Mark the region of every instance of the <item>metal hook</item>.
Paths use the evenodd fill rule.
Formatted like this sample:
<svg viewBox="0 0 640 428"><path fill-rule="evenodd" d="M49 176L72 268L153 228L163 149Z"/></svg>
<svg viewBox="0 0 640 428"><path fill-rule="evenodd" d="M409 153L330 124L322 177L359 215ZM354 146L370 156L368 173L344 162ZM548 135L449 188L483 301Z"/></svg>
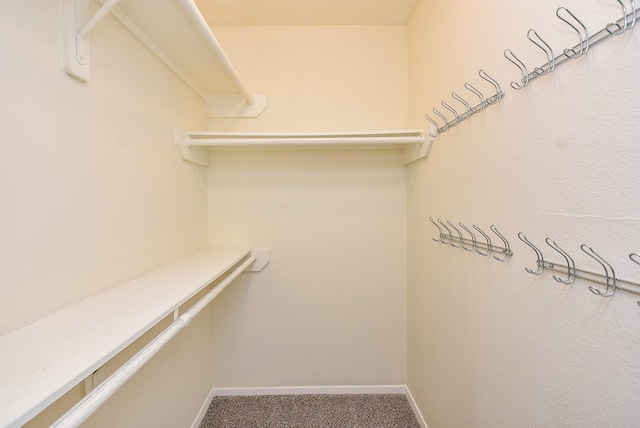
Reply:
<svg viewBox="0 0 640 428"><path fill-rule="evenodd" d="M575 263L571 257L563 250L558 246L552 238L546 237L546 242L549 246L561 254L565 259L567 263L568 276L566 280L563 279L555 275L553 275L554 280L561 283L568 284L572 284L575 280Z"/></svg>
<svg viewBox="0 0 640 428"><path fill-rule="evenodd" d="M488 99L489 104L492 104L502 99L504 95L504 93L501 88L497 81L490 76L482 69L480 69L478 75L483 79L493 85L496 90L496 94Z"/></svg>
<svg viewBox="0 0 640 428"><path fill-rule="evenodd" d="M511 82L510 85L513 89L520 90L526 87L529 83L529 74L527 69L523 62L518 58L513 53L510 49L505 49L504 54L505 58L515 65L520 69L522 75L521 84L514 81Z"/></svg>
<svg viewBox="0 0 640 428"><path fill-rule="evenodd" d="M464 87L475 94L475 95L479 97L480 101L480 110L484 110L485 104L485 99L482 93L470 84L469 83L465 83Z"/></svg>
<svg viewBox="0 0 640 428"><path fill-rule="evenodd" d="M555 67L555 57L554 53L552 49L539 35L535 30L531 28L527 33L527 38L544 52L547 58L547 62L546 69L542 67L535 67L534 71L537 75L541 75L549 73L553 71ZM532 32L538 40L537 41L531 36Z"/></svg>
<svg viewBox="0 0 640 428"><path fill-rule="evenodd" d="M474 228L484 236L487 241L487 249L488 249L486 253L479 252L477 248L476 247L476 252L480 255L484 256L488 256L491 254L492 250L492 246L490 237L478 227L475 225L473 225L473 229Z"/></svg>
<svg viewBox="0 0 640 428"><path fill-rule="evenodd" d="M511 252L509 244L505 237L497 230L496 226L492 225L491 224L490 229L503 241L504 245L504 251L503 251L505 255L504 258L500 258L496 256L493 256L495 260L497 260L501 262L506 262Z"/></svg>
<svg viewBox="0 0 640 428"><path fill-rule="evenodd" d="M630 29L634 27L636 23L637 17L637 11L636 9L635 0L631 0L632 14L632 21L628 28Z"/></svg>
<svg viewBox="0 0 640 428"><path fill-rule="evenodd" d="M537 259L536 263L538 267L536 271L532 270L525 266L525 271L533 275L539 275L543 273L545 268L543 255L539 249L529 241L525 235L521 231L518 234L519 239L531 248L536 254Z"/></svg>
<svg viewBox="0 0 640 428"><path fill-rule="evenodd" d="M438 229L439 233L439 239L432 238L432 240L437 241L435 242L446 243L442 240L443 234L442 230L440 227L433 219L432 217L429 217L430 222L434 224Z"/></svg>
<svg viewBox="0 0 640 428"><path fill-rule="evenodd" d="M628 23L627 9L625 5L621 0L616 0L621 6L623 11L624 21L624 25L625 26L621 27L616 20L616 22L609 23L606 27L606 29L609 33L613 35L617 35L621 34L629 28ZM635 24L635 4L634 7L634 26Z"/></svg>
<svg viewBox="0 0 640 428"><path fill-rule="evenodd" d="M441 105L444 107L452 113L453 113L454 117L454 123L449 125L451 126L455 126L460 122L460 118L456 110L451 107L450 105L443 101L442 100Z"/></svg>
<svg viewBox="0 0 640 428"><path fill-rule="evenodd" d="M428 115L428 113L426 113L425 116L425 118L433 124L434 124L436 133L435 135L430 132L429 131L429 135L432 137L430 138L436 138L440 133L440 129L439 124Z"/></svg>
<svg viewBox="0 0 640 428"><path fill-rule="evenodd" d="M443 131L447 131L449 128L450 127L449 122L445 116L441 113L434 107L433 109L434 113L444 120L445 124L443 128L440 129L441 133Z"/></svg>
<svg viewBox="0 0 640 428"><path fill-rule="evenodd" d="M453 240L453 235L452 237L451 230L440 220L442 219L438 218L437 222L447 230L447 235L445 235L449 237L449 242L446 242L442 241L443 243L448 244L452 244Z"/></svg>
<svg viewBox="0 0 640 428"><path fill-rule="evenodd" d="M464 105L467 111L465 117L465 113L463 113L460 117L461 120L465 120L469 118L470 118L473 113L471 109L471 107L469 103L457 94L454 92L452 92L452 97Z"/></svg>
<svg viewBox="0 0 640 428"><path fill-rule="evenodd" d="M462 248L467 251L474 251L476 248L477 242L475 236L465 225L460 222L459 225L471 236L472 242L472 247L469 249L462 245Z"/></svg>
<svg viewBox="0 0 640 428"><path fill-rule="evenodd" d="M640 254L636 253L631 253L629 256L630 260L635 263L639 265L640 265ZM640 307L640 301L637 301L637 303Z"/></svg>
<svg viewBox="0 0 640 428"><path fill-rule="evenodd" d="M454 245L453 243L453 239L452 238L452 242L449 243L455 248L461 248L462 244L462 234L459 229L457 229L455 225L453 225L448 219L447 222L451 228L455 230L457 232L459 239L459 241L460 245Z"/></svg>
<svg viewBox="0 0 640 428"><path fill-rule="evenodd" d="M570 48L564 49L564 55L571 59L575 59L587 53L590 45L590 36L587 28L573 13L563 6L564 7L559 7L556 11L556 16L575 30L578 34L580 42L580 52L576 52L574 48ZM585 34L585 38L583 38L582 32L574 25L567 19L560 15L560 11L562 10L569 14L582 28Z"/></svg>
<svg viewBox="0 0 640 428"><path fill-rule="evenodd" d="M580 248L584 252L595 260L604 268L606 276L606 287L605 291L601 291L594 287L589 285L589 290L593 293L600 296L605 297L610 297L614 295L617 286L615 273L611 265L598 254L589 246L583 243ZM611 275L609 275L609 268L611 271ZM609 291L611 287L611 291Z"/></svg>

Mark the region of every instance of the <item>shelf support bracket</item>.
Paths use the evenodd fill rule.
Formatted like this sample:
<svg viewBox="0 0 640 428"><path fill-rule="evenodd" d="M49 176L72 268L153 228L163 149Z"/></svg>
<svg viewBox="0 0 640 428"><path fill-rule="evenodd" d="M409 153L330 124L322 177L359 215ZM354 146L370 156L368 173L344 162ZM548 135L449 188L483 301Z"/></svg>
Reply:
<svg viewBox="0 0 640 428"><path fill-rule="evenodd" d="M93 17L89 18L89 0L64 0L64 13L67 27L66 36L66 46L64 51L65 67L65 71L70 75L84 82L90 80L90 42L88 36L91 31L117 4L120 0L107 0Z"/></svg>

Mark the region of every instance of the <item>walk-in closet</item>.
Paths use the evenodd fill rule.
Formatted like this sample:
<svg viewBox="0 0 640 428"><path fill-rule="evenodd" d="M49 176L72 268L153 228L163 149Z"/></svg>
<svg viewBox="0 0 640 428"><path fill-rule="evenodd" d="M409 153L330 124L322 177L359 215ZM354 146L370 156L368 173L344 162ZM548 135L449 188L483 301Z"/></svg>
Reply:
<svg viewBox="0 0 640 428"><path fill-rule="evenodd" d="M419 425L430 428L640 427L640 81L640 4L635 0L446 1L424 0L0 0L0 183L3 201L0 216L0 427L198 427L208 419L209 403L229 397L267 397L265 406L296 407L292 396L318 395L314 405L344 394L349 407L365 400L379 417L394 415L379 398L399 396ZM369 426L360 421L327 427Z"/></svg>

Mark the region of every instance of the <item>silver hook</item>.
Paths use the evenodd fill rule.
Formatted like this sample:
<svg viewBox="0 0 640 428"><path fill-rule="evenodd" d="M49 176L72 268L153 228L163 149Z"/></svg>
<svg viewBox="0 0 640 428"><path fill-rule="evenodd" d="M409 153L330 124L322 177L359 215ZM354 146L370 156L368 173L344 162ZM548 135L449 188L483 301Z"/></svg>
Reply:
<svg viewBox="0 0 640 428"><path fill-rule="evenodd" d="M633 28L635 26L637 18L637 12L635 2L635 0L631 0L632 14L632 22L629 26L629 29Z"/></svg>
<svg viewBox="0 0 640 428"><path fill-rule="evenodd" d="M443 243L448 244L452 244L453 240L453 235L452 237L451 230L440 220L442 219L438 218L437 222L447 230L447 235L445 235L449 237L449 242L446 242L442 241Z"/></svg>
<svg viewBox="0 0 640 428"><path fill-rule="evenodd" d="M606 276L606 287L605 291L601 291L596 288L592 286L589 286L589 290L593 293L600 296L605 297L610 297L614 295L617 286L615 273L611 265L599 255L589 246L583 243L581 246L582 251L584 252L595 260L604 268ZM611 271L611 275L609 275L609 268ZM611 291L609 291L611 287Z"/></svg>
<svg viewBox="0 0 640 428"><path fill-rule="evenodd" d="M522 75L521 84L514 81L511 82L510 85L513 89L520 90L526 87L529 83L529 74L527 69L523 62L518 58L513 53L510 49L505 49L504 54L505 58L515 65L520 69Z"/></svg>
<svg viewBox="0 0 640 428"><path fill-rule="evenodd" d="M440 129L439 124L428 115L428 113L426 113L425 116L425 118L433 124L434 124L436 133L435 135L430 132L429 131L429 135L432 137L430 138L436 138L440 133Z"/></svg>
<svg viewBox="0 0 640 428"><path fill-rule="evenodd" d="M478 227L475 225L473 225L473 229L474 228L484 236L487 241L487 247L488 249L486 253L479 252L477 248L476 247L476 252L480 255L484 256L488 256L491 254L492 250L492 246L490 237Z"/></svg>
<svg viewBox="0 0 640 428"><path fill-rule="evenodd" d="M624 25L622 28L617 21L610 23L606 26L606 30L613 35L617 35L621 34L628 29L628 22L627 9L625 5L621 0L616 0L621 6L623 10L624 21ZM634 19L635 17L635 4L634 6ZM635 24L635 18L634 20L634 26Z"/></svg>
<svg viewBox="0 0 640 428"><path fill-rule="evenodd" d="M506 262L511 252L509 244L505 237L497 230L496 226L492 225L491 224L490 229L503 241L504 245L504 251L505 255L502 259L496 256L493 256L495 260L497 260L501 262Z"/></svg>
<svg viewBox="0 0 640 428"><path fill-rule="evenodd" d="M480 69L478 75L483 79L493 85L496 91L495 95L489 98L488 103L492 104L502 99L504 93L501 88L497 81L491 77L482 69Z"/></svg>
<svg viewBox="0 0 640 428"><path fill-rule="evenodd" d="M541 75L549 73L553 71L555 67L555 57L554 53L552 49L539 35L535 30L531 28L527 33L527 38L544 52L547 58L547 62L546 69L542 67L535 67L534 71L537 75ZM531 37L532 32L538 40L538 41Z"/></svg>
<svg viewBox="0 0 640 428"><path fill-rule="evenodd" d="M454 245L453 243L453 239L452 238L452 242L449 243L455 248L461 248L462 244L462 234L459 229L457 229L455 225L453 225L448 219L447 222L451 228L455 230L457 232L459 239L460 245Z"/></svg>
<svg viewBox="0 0 640 428"><path fill-rule="evenodd" d="M467 111L465 117L465 113L463 113L460 117L461 120L465 120L471 117L472 113L470 104L464 100L464 99L454 92L452 92L452 97L464 105Z"/></svg>
<svg viewBox="0 0 640 428"><path fill-rule="evenodd" d="M567 284L572 284L575 280L575 263L571 257L563 250L558 246L552 238L546 237L546 242L549 246L561 254L567 263L568 276L565 280L555 275L551 275L557 282Z"/></svg>
<svg viewBox="0 0 640 428"><path fill-rule="evenodd" d="M640 254L636 253L631 253L629 256L630 260L635 263L639 265L640 265ZM637 301L637 303L640 307L640 301Z"/></svg>
<svg viewBox="0 0 640 428"><path fill-rule="evenodd" d="M570 11L565 7L559 7L556 11L556 16L564 22L573 28L578 34L580 42L580 52L576 52L574 48L568 48L564 50L564 55L571 59L575 59L587 53L589 49L590 43L590 36L588 30L584 24ZM578 28L565 18L560 15L560 10L564 10L567 13L581 26L585 33L586 38L583 38L582 33Z"/></svg>
<svg viewBox="0 0 640 428"><path fill-rule="evenodd" d="M462 248L467 251L474 251L476 248L477 242L475 236L465 225L460 222L459 225L471 236L472 242L472 247L469 249L462 245Z"/></svg>
<svg viewBox="0 0 640 428"><path fill-rule="evenodd" d="M434 107L433 110L433 112L441 118L445 123L444 127L440 130L441 132L446 131L450 128L449 121L448 122L447 118Z"/></svg>
<svg viewBox="0 0 640 428"><path fill-rule="evenodd" d="M442 230L438 224L434 221L432 217L429 217L430 222L434 224L438 229L439 233L439 239L432 238L432 240L436 241L437 242L444 243L443 239L442 241L443 234Z"/></svg>
<svg viewBox="0 0 640 428"><path fill-rule="evenodd" d="M485 99L482 93L470 84L469 83L465 83L464 87L475 94L475 95L479 97L480 101L480 106L479 106L481 110L484 110L485 104Z"/></svg>
<svg viewBox="0 0 640 428"><path fill-rule="evenodd" d="M533 275L539 275L543 273L545 268L543 255L539 249L529 241L525 235L520 231L518 234L519 239L531 248L536 254L537 259L536 263L538 267L536 271L532 270L525 266L525 271Z"/></svg>
<svg viewBox="0 0 640 428"><path fill-rule="evenodd" d="M442 100L441 105L444 107L452 113L453 113L454 117L454 123L450 126L455 126L460 122L460 118L456 110L451 107L450 105L443 101Z"/></svg>

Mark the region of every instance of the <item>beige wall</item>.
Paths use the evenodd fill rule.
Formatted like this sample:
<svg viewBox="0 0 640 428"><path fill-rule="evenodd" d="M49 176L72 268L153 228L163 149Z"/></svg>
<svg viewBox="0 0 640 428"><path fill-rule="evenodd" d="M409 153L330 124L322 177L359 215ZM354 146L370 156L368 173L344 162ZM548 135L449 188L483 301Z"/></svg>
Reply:
<svg viewBox="0 0 640 428"><path fill-rule="evenodd" d="M339 151L313 152L274 151L250 153L213 153L208 174L210 240L214 243L241 243L271 249L271 262L264 271L231 290L214 303L214 384L218 387L250 387L404 384L406 375L406 178L401 151L373 151L363 152ZM239 72L254 91L269 93L269 108L256 120L208 120L210 129L284 131L403 129L406 123L407 51L406 27L271 27L267 28L221 28L214 31Z"/></svg>
<svg viewBox="0 0 640 428"><path fill-rule="evenodd" d="M60 58L61 2L40 0L25 2L0 1L0 70L0 126L2 133L0 148L0 179L3 202L0 209L0 301L2 305L0 332L5 332L163 264L192 253L207 245L205 174L182 162L173 142L173 128L202 128L202 101L109 16L91 33L91 80L86 85L66 75ZM132 421L152 413L183 426L190 423L211 385L210 378L190 371L176 371L176 377L164 374L187 363L190 370L199 368L206 373L209 365L186 355L199 349L188 331L150 365L146 373L131 380L131 385L113 398L122 405L102 420L101 426L115 426L111 417L130 417ZM144 398L137 391L153 377L152 387L146 387ZM180 402L181 397L191 397L191 403ZM197 324L191 331L203 330Z"/></svg>
<svg viewBox="0 0 640 428"><path fill-rule="evenodd" d="M562 258L543 242L550 235L575 258L578 268L599 272L602 268L578 249L585 242L611 262L619 277L639 282L640 268L628 260L628 253L640 251L639 181L637 132L640 88L635 77L640 58L638 30L595 45L586 57L559 65L554 74L537 79L522 92L509 88L510 81L519 79L519 71L502 56L503 49L510 48L531 68L545 63L545 55L525 38L531 26L551 44L557 54L578 41L576 33L555 17L557 1L515 2L504 0L471 3L459 1L421 3L410 23L410 127L426 124L422 115L449 98L451 91L472 96L462 85L467 81L489 93L492 88L475 74L482 67L501 83L507 93L503 101L437 138L429 158L408 169L408 384L431 428L486 427L636 426L640 417L637 357L640 353L638 296L620 292L608 300L589 293L586 282L579 280L572 286L555 283L548 272L537 278L524 272L524 266L535 266L535 254L516 237L521 230L538 245L547 258L560 263ZM429 215L485 228L494 223L508 238L516 254L505 264L434 242L438 230L428 222ZM572 0L564 4L586 23L592 34L623 14L616 2L587 2Z"/></svg>
<svg viewBox="0 0 640 428"><path fill-rule="evenodd" d="M207 127L211 130L242 131L341 131L394 129L406 127L407 118L407 28L403 26L278 26L272 27L215 27L214 33L239 74L251 91L268 94L268 107L257 119L207 119Z"/></svg>

